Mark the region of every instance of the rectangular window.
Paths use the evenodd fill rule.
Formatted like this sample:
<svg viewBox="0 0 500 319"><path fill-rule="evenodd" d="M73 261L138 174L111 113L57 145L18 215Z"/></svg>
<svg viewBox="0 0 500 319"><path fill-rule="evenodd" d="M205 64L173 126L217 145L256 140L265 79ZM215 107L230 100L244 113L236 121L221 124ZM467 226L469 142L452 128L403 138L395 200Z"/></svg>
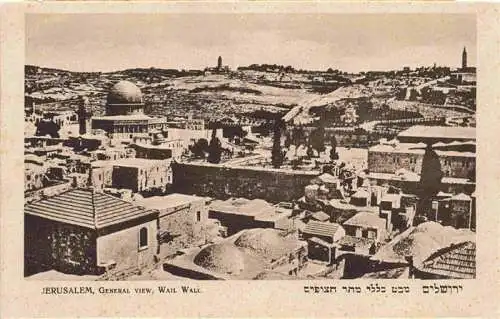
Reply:
<svg viewBox="0 0 500 319"><path fill-rule="evenodd" d="M146 227L142 227L140 230L139 235L139 250L142 250L147 248L148 246L148 230Z"/></svg>

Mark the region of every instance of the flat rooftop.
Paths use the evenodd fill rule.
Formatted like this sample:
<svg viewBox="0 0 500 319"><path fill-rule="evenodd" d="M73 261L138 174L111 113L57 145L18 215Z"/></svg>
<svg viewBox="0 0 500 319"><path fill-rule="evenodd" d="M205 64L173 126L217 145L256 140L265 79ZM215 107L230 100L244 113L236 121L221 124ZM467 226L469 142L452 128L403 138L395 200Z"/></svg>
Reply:
<svg viewBox="0 0 500 319"><path fill-rule="evenodd" d="M132 158L123 158L125 159L121 159L109 161L111 166L112 165L126 167L145 167L157 165L160 165L168 162L170 160L156 160L152 159Z"/></svg>
<svg viewBox="0 0 500 319"><path fill-rule="evenodd" d="M369 179L386 180L404 181L411 182L420 182L420 174L411 174L400 176L390 173L383 173L371 172L365 176ZM469 180L465 178L449 177L443 177L441 181L444 184L451 184L472 185L476 183Z"/></svg>
<svg viewBox="0 0 500 319"><path fill-rule="evenodd" d="M147 208L148 209L163 209L175 207L206 199L203 197L175 193L170 195L162 196L156 196L142 199L137 201L139 205Z"/></svg>
<svg viewBox="0 0 500 319"><path fill-rule="evenodd" d="M136 120L148 120L153 119L153 118L144 114L132 114L130 115L119 115L99 116L95 116L91 118L92 120L107 121L114 121L118 120L122 121L129 120L133 121Z"/></svg>
<svg viewBox="0 0 500 319"><path fill-rule="evenodd" d="M254 217L259 215L266 214L272 215L277 208L271 204L264 200L260 199L256 199L250 200L243 198L234 198L223 201L219 200L214 201L210 206L210 210L227 213L228 214L243 215L252 216Z"/></svg>
<svg viewBox="0 0 500 319"><path fill-rule="evenodd" d="M172 150L172 147L168 145L167 144L167 143L183 141L180 139L174 139L172 140L165 140L162 144L156 145L140 143L134 143L137 147L149 149L164 150Z"/></svg>
<svg viewBox="0 0 500 319"><path fill-rule="evenodd" d="M418 154L423 155L426 147L425 143L408 143L386 144L381 143L373 146L369 148L369 152L390 153ZM451 150L443 150L435 149L435 151L438 156L463 157L476 157L476 153L472 152L461 151ZM446 144L441 142L433 144L433 147L437 148L448 147L458 147L464 145L469 145L466 143L455 142Z"/></svg>
<svg viewBox="0 0 500 319"><path fill-rule="evenodd" d="M458 127L436 126L418 126L413 126L406 130L398 134L398 137L410 137L433 138L452 139L461 140L465 139L476 140L476 128L472 127Z"/></svg>

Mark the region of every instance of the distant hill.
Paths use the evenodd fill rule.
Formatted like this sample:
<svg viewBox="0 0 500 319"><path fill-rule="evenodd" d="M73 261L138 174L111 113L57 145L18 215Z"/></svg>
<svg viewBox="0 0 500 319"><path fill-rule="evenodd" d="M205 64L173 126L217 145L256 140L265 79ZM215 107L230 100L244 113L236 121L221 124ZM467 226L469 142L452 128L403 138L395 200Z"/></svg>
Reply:
<svg viewBox="0 0 500 319"><path fill-rule="evenodd" d="M34 75L40 73L74 73L72 72L67 70L52 68L41 67L33 65L25 65L25 75Z"/></svg>
<svg viewBox="0 0 500 319"><path fill-rule="evenodd" d="M102 74L109 75L140 76L159 76L172 77L191 76L195 76L202 75L204 71L198 70L181 70L175 69L149 68L133 68L129 69L106 72L83 72L71 71L63 69L43 67L38 66L34 65L25 65L25 75L30 76L38 74L55 73L62 75L62 74L71 75L98 75Z"/></svg>

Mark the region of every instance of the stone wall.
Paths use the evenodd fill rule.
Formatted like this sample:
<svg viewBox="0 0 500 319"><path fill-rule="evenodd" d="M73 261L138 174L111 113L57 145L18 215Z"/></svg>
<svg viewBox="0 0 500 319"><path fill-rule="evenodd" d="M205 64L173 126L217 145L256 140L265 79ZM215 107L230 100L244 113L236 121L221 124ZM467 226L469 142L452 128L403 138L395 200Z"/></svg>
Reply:
<svg viewBox="0 0 500 319"><path fill-rule="evenodd" d="M101 189L112 186L113 184L113 166L111 165L104 165L100 167L93 167L91 171L92 177L92 186L97 189Z"/></svg>
<svg viewBox="0 0 500 319"><path fill-rule="evenodd" d="M25 268L34 270L41 269L48 267L65 273L84 274L94 274L97 272L96 251L96 236L94 231L89 229L73 225L52 221L34 216L26 215L25 222Z"/></svg>
<svg viewBox="0 0 500 319"><path fill-rule="evenodd" d="M298 199L304 195L304 187L315 177L319 175L319 171L298 171L252 167L238 167L208 164L204 163L202 164L172 163L173 175L173 190L180 193L214 197L220 199L225 199L231 197L242 197L250 199L259 198L274 203L281 201L289 201Z"/></svg>
<svg viewBox="0 0 500 319"><path fill-rule="evenodd" d="M421 173L423 158L424 154L400 153L369 151L368 154L368 168L370 172L383 173L390 173L394 174L397 170L403 168L409 171L419 174ZM474 173L476 167L475 158L467 156L448 156L443 154L439 156L442 171L444 177L469 178L470 175Z"/></svg>
<svg viewBox="0 0 500 319"><path fill-rule="evenodd" d="M156 255L158 250L157 233L157 221L156 220L146 221L140 224L123 229L97 238L97 259L98 265L105 265L113 262L117 264L113 271L139 267L152 264ZM139 237L140 229L145 227L147 230L148 240L148 244L147 248L139 248Z"/></svg>
<svg viewBox="0 0 500 319"><path fill-rule="evenodd" d="M114 165L112 176L112 186L115 188L123 188L130 189L134 192L145 192L160 189L165 190L168 182L168 177L167 177L169 169L168 162L164 161L159 161L155 163L147 165L128 166Z"/></svg>
<svg viewBox="0 0 500 319"><path fill-rule="evenodd" d="M475 175L474 170L475 172L476 166L476 161L475 157L446 156L440 156L440 161L443 173L445 177L470 178L471 174Z"/></svg>
<svg viewBox="0 0 500 319"><path fill-rule="evenodd" d="M375 151L368 151L368 168L370 172L383 173L389 173L394 174L397 170L402 168L407 170L413 172L420 174L422 165L423 155L424 154L401 153L379 152Z"/></svg>
<svg viewBox="0 0 500 319"><path fill-rule="evenodd" d="M200 199L181 206L171 208L160 211L158 219L159 233L164 235L160 239L160 253L162 256L172 254L178 249L188 247L203 237L203 226L207 223L208 217L208 212L204 199L200 198ZM198 221L198 211L200 219Z"/></svg>

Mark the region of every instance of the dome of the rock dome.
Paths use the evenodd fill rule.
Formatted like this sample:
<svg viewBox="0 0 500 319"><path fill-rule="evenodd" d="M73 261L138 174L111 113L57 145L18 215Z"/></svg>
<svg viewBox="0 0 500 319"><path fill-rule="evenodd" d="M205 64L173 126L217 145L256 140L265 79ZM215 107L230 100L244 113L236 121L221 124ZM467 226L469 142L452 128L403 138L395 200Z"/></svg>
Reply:
<svg viewBox="0 0 500 319"><path fill-rule="evenodd" d="M143 98L141 90L133 83L128 81L120 81L113 86L110 90L107 97L107 104L115 105L120 104L143 104Z"/></svg>

